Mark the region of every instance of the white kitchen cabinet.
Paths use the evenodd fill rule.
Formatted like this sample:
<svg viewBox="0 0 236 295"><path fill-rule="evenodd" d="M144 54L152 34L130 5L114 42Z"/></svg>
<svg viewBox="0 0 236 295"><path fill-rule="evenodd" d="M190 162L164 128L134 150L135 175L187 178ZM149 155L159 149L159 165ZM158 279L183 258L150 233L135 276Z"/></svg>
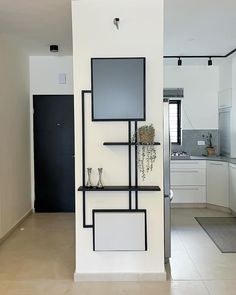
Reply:
<svg viewBox="0 0 236 295"><path fill-rule="evenodd" d="M229 201L229 205L230 209L234 211L236 214L236 165L234 164L229 164L229 179L230 177L229 186L229 196L230 194Z"/></svg>
<svg viewBox="0 0 236 295"><path fill-rule="evenodd" d="M232 105L232 89L230 88L222 90L218 94L218 107L220 108L224 108L231 107Z"/></svg>
<svg viewBox="0 0 236 295"><path fill-rule="evenodd" d="M225 207L229 207L229 176L228 163L219 161L207 161L207 203L219 206Z"/></svg>
<svg viewBox="0 0 236 295"><path fill-rule="evenodd" d="M171 161L171 177L170 175L171 188L173 191L174 195L172 203L186 203L190 204L195 203L206 203L206 164L205 160L196 161L194 160L178 160L174 161Z"/></svg>
<svg viewBox="0 0 236 295"><path fill-rule="evenodd" d="M195 203L202 203L202 204L206 203L206 186L172 186L171 188L174 194L173 203L186 203L190 204Z"/></svg>
<svg viewBox="0 0 236 295"><path fill-rule="evenodd" d="M174 185L206 185L206 170L201 168L196 168L181 169L175 168L171 169L171 184Z"/></svg>
<svg viewBox="0 0 236 295"><path fill-rule="evenodd" d="M206 161L204 160L171 160L171 161L170 165L171 169L177 168L178 169L193 169L200 168L205 169L206 167Z"/></svg>

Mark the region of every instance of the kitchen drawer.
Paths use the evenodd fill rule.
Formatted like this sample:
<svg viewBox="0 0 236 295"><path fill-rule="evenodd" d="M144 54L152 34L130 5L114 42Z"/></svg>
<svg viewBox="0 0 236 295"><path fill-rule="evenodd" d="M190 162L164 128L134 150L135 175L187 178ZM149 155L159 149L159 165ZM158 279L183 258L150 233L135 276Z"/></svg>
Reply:
<svg viewBox="0 0 236 295"><path fill-rule="evenodd" d="M171 186L171 188L174 194L172 201L172 203L206 203L206 186Z"/></svg>
<svg viewBox="0 0 236 295"><path fill-rule="evenodd" d="M206 169L193 168L189 169L179 169L171 168L171 173L170 177L171 185L182 185L180 186L187 185L206 185Z"/></svg>
<svg viewBox="0 0 236 295"><path fill-rule="evenodd" d="M200 168L205 169L206 167L206 161L204 160L196 161L198 160L171 160L170 165L171 169L174 168L181 169L185 169Z"/></svg>

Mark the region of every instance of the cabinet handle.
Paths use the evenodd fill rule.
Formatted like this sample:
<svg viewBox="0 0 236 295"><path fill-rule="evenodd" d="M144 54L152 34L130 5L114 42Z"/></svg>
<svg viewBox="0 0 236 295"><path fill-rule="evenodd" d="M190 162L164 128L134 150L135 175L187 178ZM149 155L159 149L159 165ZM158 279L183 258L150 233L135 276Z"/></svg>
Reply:
<svg viewBox="0 0 236 295"><path fill-rule="evenodd" d="M221 166L223 166L223 163L210 163L210 165Z"/></svg>
<svg viewBox="0 0 236 295"><path fill-rule="evenodd" d="M170 171L173 173L199 173L199 171L197 170L190 170L186 171L182 170L184 171L175 170Z"/></svg>
<svg viewBox="0 0 236 295"><path fill-rule="evenodd" d="M187 161L189 162L181 162L180 165L185 165L194 164L198 165L200 163L198 162L194 161L196 162L189 160ZM178 161L179 163L179 160L175 160ZM177 166L179 164L178 162ZM172 161L173 161L173 160L172 159ZM182 160L181 159L181 161L182 161ZM175 164L176 164L176 163L175 162Z"/></svg>

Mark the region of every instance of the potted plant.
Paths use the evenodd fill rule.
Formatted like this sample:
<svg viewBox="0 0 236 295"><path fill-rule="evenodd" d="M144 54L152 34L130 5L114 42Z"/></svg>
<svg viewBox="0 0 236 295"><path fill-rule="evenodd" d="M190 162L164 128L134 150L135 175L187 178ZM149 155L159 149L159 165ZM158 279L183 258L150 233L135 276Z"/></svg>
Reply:
<svg viewBox="0 0 236 295"><path fill-rule="evenodd" d="M155 161L156 157L156 150L154 144L155 133L155 129L152 124L150 125L145 125L138 128L137 132L138 133L133 135L133 141L137 144L138 148L137 151L137 155L138 167L141 174L143 180L145 180L147 174L153 169L153 165Z"/></svg>
<svg viewBox="0 0 236 295"><path fill-rule="evenodd" d="M211 135L210 131L206 137L207 143L207 148L206 146L208 156L215 155L215 148L212 143L212 133Z"/></svg>

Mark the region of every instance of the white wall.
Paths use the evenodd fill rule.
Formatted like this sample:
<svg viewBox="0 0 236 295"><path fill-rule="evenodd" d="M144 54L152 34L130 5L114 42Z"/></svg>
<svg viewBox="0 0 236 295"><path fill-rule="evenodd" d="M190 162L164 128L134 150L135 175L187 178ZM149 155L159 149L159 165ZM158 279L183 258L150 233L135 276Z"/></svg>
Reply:
<svg viewBox="0 0 236 295"><path fill-rule="evenodd" d="M30 56L30 89L31 95L38 94L73 94L73 60L72 56ZM66 80L66 84L59 84L59 73L65 73L67 78Z"/></svg>
<svg viewBox="0 0 236 295"><path fill-rule="evenodd" d="M224 59L220 62L219 69L219 91L220 91L232 88L232 57L231 57Z"/></svg>
<svg viewBox="0 0 236 295"><path fill-rule="evenodd" d="M0 129L1 138L0 149L0 239L13 227L31 210L30 191L30 138L29 95L29 60L27 55L19 49L19 46L12 41L0 38Z"/></svg>
<svg viewBox="0 0 236 295"><path fill-rule="evenodd" d="M164 88L184 88L184 97L182 100L182 129L218 129L218 100L219 78L219 66L200 66L196 65L190 66L172 66L166 65L164 68Z"/></svg>
<svg viewBox="0 0 236 295"><path fill-rule="evenodd" d="M74 75L75 110L76 170L76 188L82 185L81 156L81 89L91 89L90 78L90 57L110 57L145 56L147 64L147 123L153 122L157 132L157 140L162 141L162 123L163 67L162 63L163 49L163 5L162 1L149 0L145 1L121 0L117 1L113 0L82 0L72 1L73 27ZM82 228L82 194L76 191L76 263L75 280L94 280L99 279L112 280L165 278L164 259L163 214L163 192L140 193L139 206L147 209L148 235L148 252L92 252L92 230ZM87 153L86 166L95 168L100 167L104 168L103 182L107 185L128 185L128 158L127 147L103 147L103 141L127 141L127 123L117 122L91 122L91 113L90 96L86 95L86 133L87 137L86 148ZM120 193L109 192L111 193L88 193L87 216L88 222L91 221L91 208L128 208L128 192ZM157 147L157 160L154 169L144 184L162 185L163 159L162 148ZM113 21L114 17L120 17L120 30L116 30ZM98 178L95 170L93 177L94 181Z"/></svg>
<svg viewBox="0 0 236 295"><path fill-rule="evenodd" d="M34 201L35 197L34 188L34 153L33 146L34 148L33 139L33 95L45 95L56 94L60 95L67 94L73 94L73 60L72 56L31 56L30 59L30 109L31 119L30 123L31 135L31 193L32 205L34 208ZM59 84L59 74L61 73L66 74L66 84Z"/></svg>

